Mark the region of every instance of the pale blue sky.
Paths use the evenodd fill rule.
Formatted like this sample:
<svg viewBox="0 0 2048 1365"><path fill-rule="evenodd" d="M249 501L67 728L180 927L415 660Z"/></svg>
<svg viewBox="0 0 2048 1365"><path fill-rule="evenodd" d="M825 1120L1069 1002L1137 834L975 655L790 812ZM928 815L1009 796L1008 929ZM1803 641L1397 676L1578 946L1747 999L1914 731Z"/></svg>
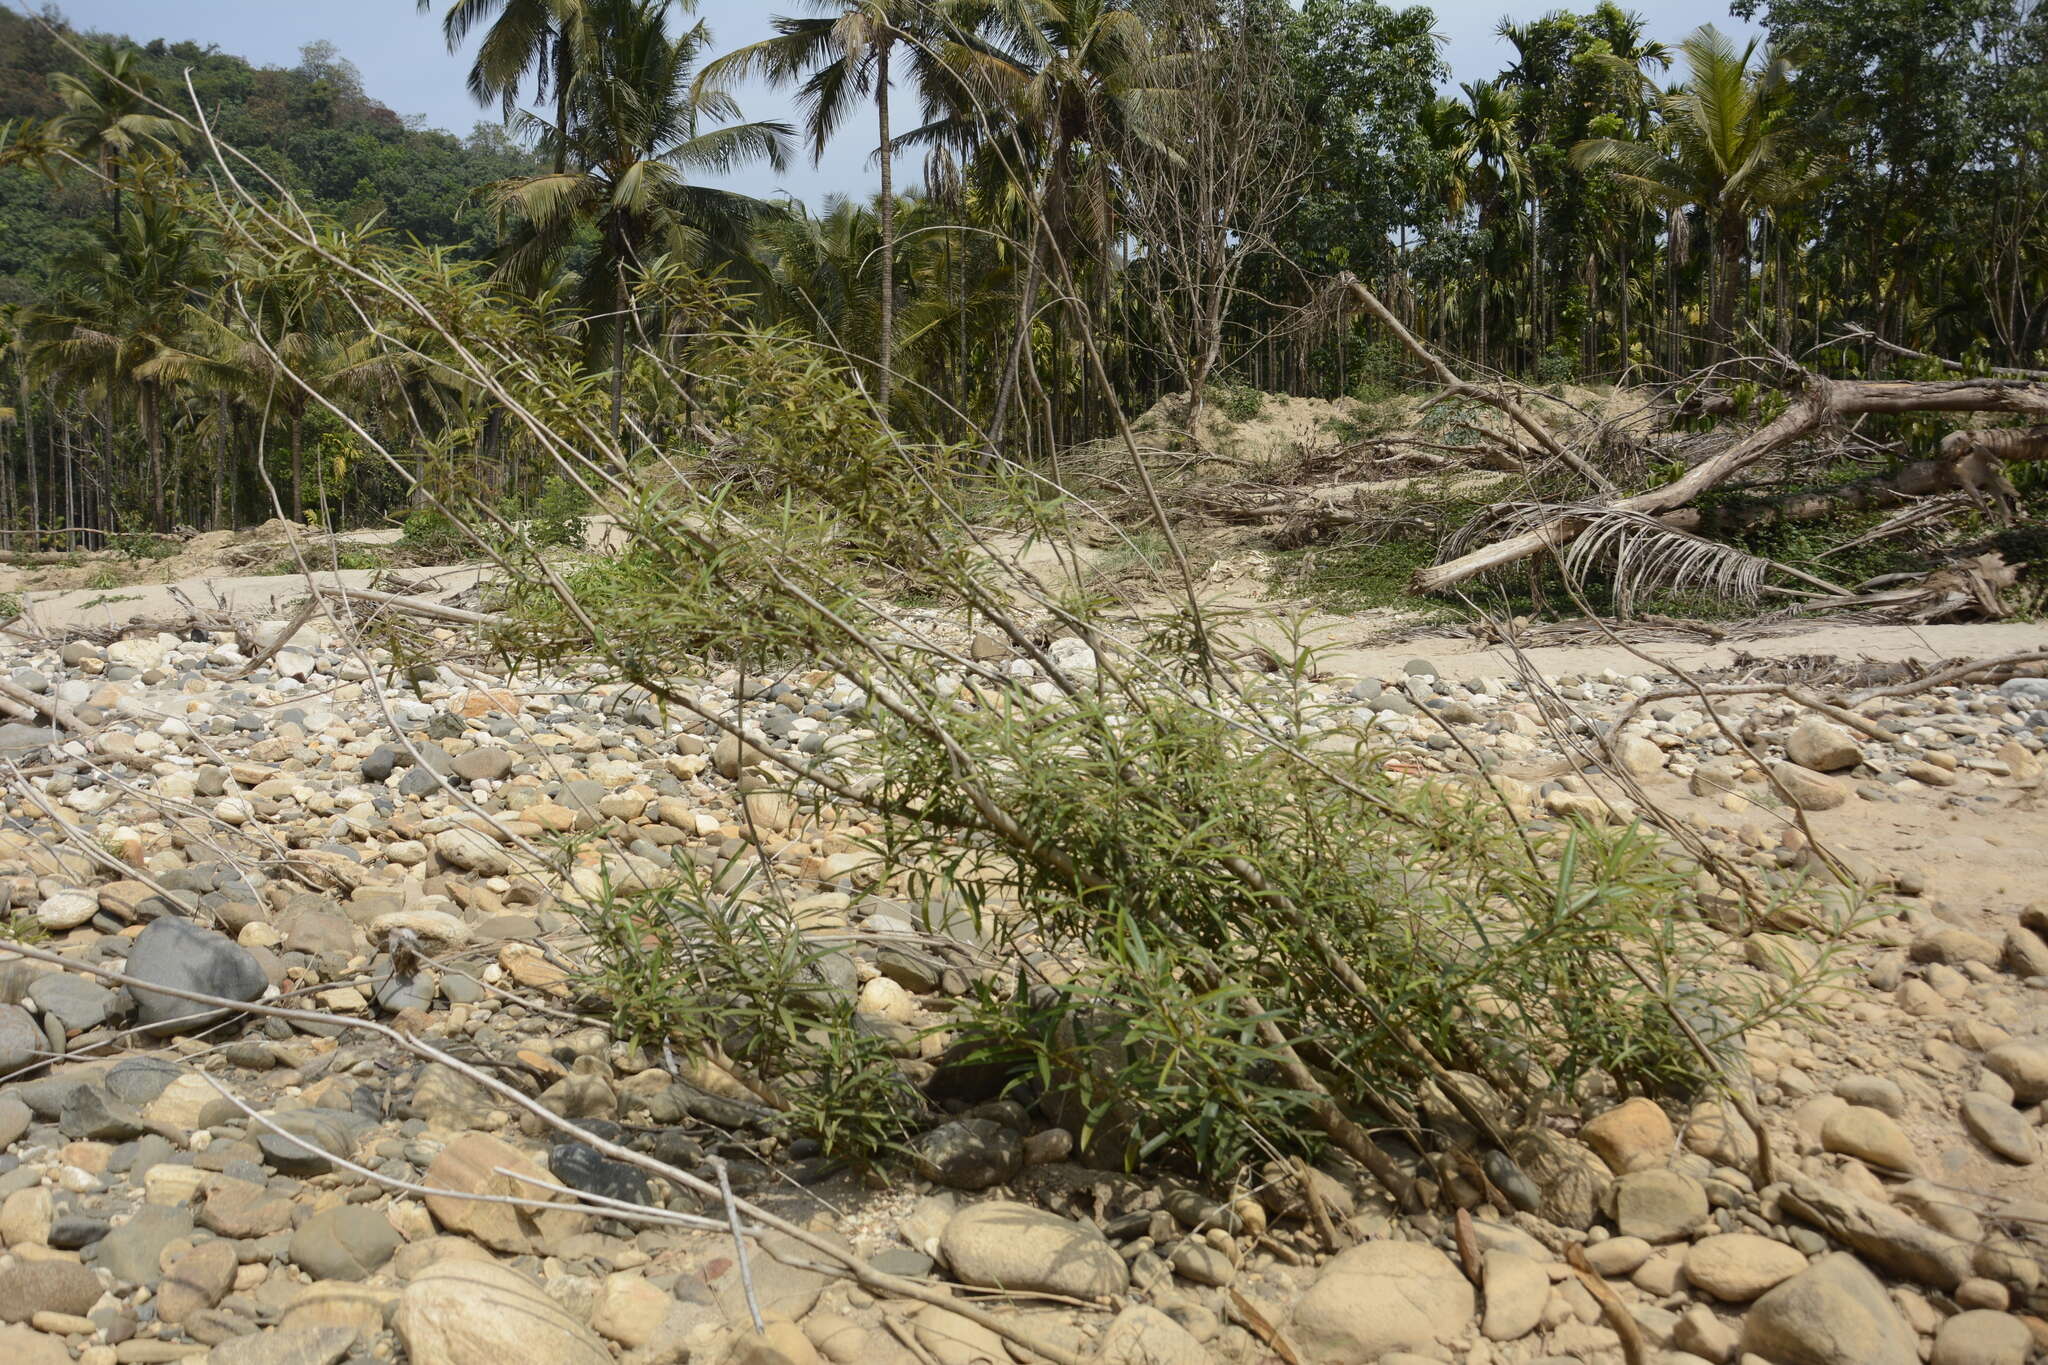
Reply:
<svg viewBox="0 0 2048 1365"><path fill-rule="evenodd" d="M126 34L141 42L157 37L211 43L263 65L293 65L302 44L325 38L361 70L366 91L401 114L424 114L430 125L465 134L478 119L491 116L471 102L462 82L469 58L446 52L437 20L447 0L435 0L433 16L419 14L415 0L59 0L61 9L81 28ZM1455 80L1493 75L1507 62L1508 48L1493 33L1504 14L1524 21L1558 7L1560 0L1446 0L1432 6ZM768 194L782 189L813 202L830 192L861 191L873 185L872 133L863 125L839 137L817 169L804 160L779 176L763 166L736 174L729 183L751 194ZM784 8L770 0L700 0L697 11L709 24L720 52L769 34L768 17ZM1748 27L1728 18L1725 0L1639 0L1630 7L1646 15L1651 35L1674 42L1705 21L1739 32ZM787 117L790 111L785 93L758 90L742 97L749 118Z"/></svg>

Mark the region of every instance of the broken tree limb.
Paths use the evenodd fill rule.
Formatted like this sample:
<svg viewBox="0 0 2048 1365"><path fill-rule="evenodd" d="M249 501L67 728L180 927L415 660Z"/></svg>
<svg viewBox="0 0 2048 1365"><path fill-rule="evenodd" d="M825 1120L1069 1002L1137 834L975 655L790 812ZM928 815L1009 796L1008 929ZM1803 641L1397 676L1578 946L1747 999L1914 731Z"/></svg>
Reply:
<svg viewBox="0 0 2048 1365"><path fill-rule="evenodd" d="M0 679L0 697L32 713L42 715L59 728L75 733L90 729L69 707L53 698L35 694L9 680Z"/></svg>
<svg viewBox="0 0 2048 1365"><path fill-rule="evenodd" d="M365 588L352 588L322 583L316 586L317 594L359 601L409 614L459 624L492 627L506 625L506 618Z"/></svg>
<svg viewBox="0 0 2048 1365"><path fill-rule="evenodd" d="M1966 680L1979 679L1980 675L2004 673L2008 676L2026 676L2017 671L2024 666L2048 663L2048 651L2028 651L1989 659L1958 663L1900 684L1873 687L1858 691L1847 700L1849 705L1858 705L1877 698L1911 695L1932 688Z"/></svg>
<svg viewBox="0 0 2048 1365"><path fill-rule="evenodd" d="M1602 493L1613 494L1614 485L1512 398L1464 380L1414 336L1366 285L1347 272L1338 277L1339 282L1362 307L1391 332L1408 351L1429 368L1448 392L1495 407L1524 431L1547 453L1559 460Z"/></svg>
<svg viewBox="0 0 2048 1365"><path fill-rule="evenodd" d="M1968 367L1961 362L1910 348L1885 340L1863 327L1851 325L1832 344L1845 345L1868 343L1877 349L1896 356L1931 362L1950 372L1966 374ZM2004 366L1987 366L1986 371L1993 377L2048 380L2048 371Z"/></svg>
<svg viewBox="0 0 2048 1365"><path fill-rule="evenodd" d="M1791 403L1779 416L1667 484L1608 504L1612 509L1652 514L1679 508L1775 451L1835 419L1854 415L1923 412L2010 412L2048 415L2048 385L2016 380L1906 381L1836 380L1804 372ZM1584 530L1593 518L1566 515L1418 572L1413 583L1418 592L1438 592L1487 571L1566 544Z"/></svg>

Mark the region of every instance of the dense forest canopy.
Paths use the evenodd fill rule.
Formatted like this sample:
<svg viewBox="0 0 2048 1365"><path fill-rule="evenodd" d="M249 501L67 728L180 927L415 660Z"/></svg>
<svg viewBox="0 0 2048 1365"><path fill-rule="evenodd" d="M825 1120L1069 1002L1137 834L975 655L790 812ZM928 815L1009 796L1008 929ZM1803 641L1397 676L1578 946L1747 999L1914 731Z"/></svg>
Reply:
<svg viewBox="0 0 2048 1365"><path fill-rule="evenodd" d="M237 524L272 511L356 523L403 513L406 481L361 453L366 433L468 489L538 497L537 455L480 393L399 356L313 272L251 250L221 189L220 150L194 131L187 79L214 136L291 195L329 249L406 260L427 291L494 311L538 364L568 366L596 391L612 429L691 430L695 399L670 416L636 376L635 356L697 357L747 330L808 337L876 397L901 433L1039 462L1177 391L1200 405L1233 385L1331 398L1397 377L1407 363L1373 320L1328 304L1341 271L1370 283L1418 337L1481 368L1537 382L1667 380L1734 354L1827 355L1835 372L1885 373L1920 364L2035 369L2048 349L2048 15L2034 0L1737 0L1765 38L1657 32L1613 2L1501 22L1514 57L1501 72L1450 83L1427 9L1348 0L867 0L798 4L769 40L733 53L677 0L469 0L423 7L417 42L484 34L468 84L489 116L467 140L412 126L364 94L354 67L317 43L293 69L263 68L195 44L76 33L57 16L0 15L0 299L9 311L0 519L9 529ZM812 205L758 202L718 187L733 165L819 156L832 136L876 152L877 196ZM731 93L755 76L794 92L793 122L751 120ZM333 409L280 377L295 369L347 402Z"/></svg>
<svg viewBox="0 0 2048 1365"><path fill-rule="evenodd" d="M305 205L350 222L376 217L396 234L428 244L484 249L491 239L489 220L474 201L474 187L516 173L532 164L532 152L517 145L496 121L480 122L467 139L417 126L364 94L358 70L327 43L309 44L293 68L267 68L195 43L155 40L136 48L120 35L77 33L70 40L89 49L106 45L135 52L134 69L173 97L182 94L186 80L221 138L250 155ZM58 263L91 240L91 211L102 198L80 180L55 185L26 167L0 171L0 302L27 302L46 286ZM58 38L62 26L0 9L0 122L57 118L67 111L52 77L83 66ZM200 162L203 152L182 148L188 171Z"/></svg>

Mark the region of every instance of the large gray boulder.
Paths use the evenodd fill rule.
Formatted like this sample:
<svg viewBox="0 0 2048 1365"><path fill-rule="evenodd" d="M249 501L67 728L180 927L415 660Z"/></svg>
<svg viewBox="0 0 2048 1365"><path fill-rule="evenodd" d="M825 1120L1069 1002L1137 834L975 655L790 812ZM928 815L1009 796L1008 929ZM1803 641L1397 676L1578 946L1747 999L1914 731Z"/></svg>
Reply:
<svg viewBox="0 0 2048 1365"><path fill-rule="evenodd" d="M255 1001L267 987L266 977L254 956L224 935L179 919L161 918L151 923L136 939L129 952L126 974L140 981L240 1001ZM220 1018L223 1012L173 995L136 987L137 1022L159 1036L183 1032Z"/></svg>

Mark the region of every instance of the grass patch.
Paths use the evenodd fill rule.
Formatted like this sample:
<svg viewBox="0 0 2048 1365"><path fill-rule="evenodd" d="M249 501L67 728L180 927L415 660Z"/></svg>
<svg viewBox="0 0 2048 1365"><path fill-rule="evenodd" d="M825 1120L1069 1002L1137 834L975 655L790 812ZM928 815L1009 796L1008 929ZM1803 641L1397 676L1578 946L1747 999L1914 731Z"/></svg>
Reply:
<svg viewBox="0 0 2048 1365"><path fill-rule="evenodd" d="M374 571L390 566L394 558L391 551L381 547L361 546L341 546L332 555L315 551L307 556L307 566L315 570L328 569ZM275 576L299 575L302 571L299 559L288 552L261 571L265 574Z"/></svg>

